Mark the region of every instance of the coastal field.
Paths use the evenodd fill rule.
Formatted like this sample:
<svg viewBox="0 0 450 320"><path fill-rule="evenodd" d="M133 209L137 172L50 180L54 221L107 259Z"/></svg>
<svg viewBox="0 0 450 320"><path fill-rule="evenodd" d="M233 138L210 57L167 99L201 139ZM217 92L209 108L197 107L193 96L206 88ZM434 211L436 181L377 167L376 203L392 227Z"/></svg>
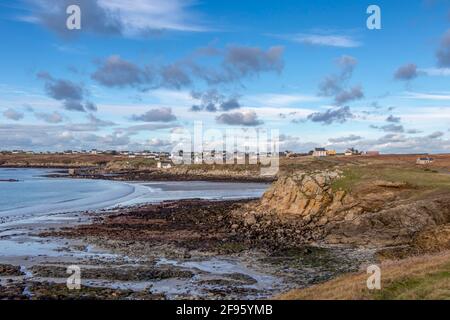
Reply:
<svg viewBox="0 0 450 320"><path fill-rule="evenodd" d="M318 308L313 303L259 302L269 300L327 299L344 300L450 299L450 0L374 1L317 0L313 1L137 0L0 0L0 195L0 300L183 300L175 303L149 303L151 312L161 305L162 314L202 318L250 316L271 317L290 312L288 305L303 313L302 305L338 314L338 308ZM196 300L223 300L236 302L200 302ZM130 308L117 308L128 315Z"/></svg>
<svg viewBox="0 0 450 320"><path fill-rule="evenodd" d="M365 270L355 273L344 275L330 281L303 289L297 289L281 295L276 299L287 300L402 300L448 300L450 297L450 251L445 251L438 254L430 255L425 255L398 260L386 261L380 264L382 275L381 290L368 290L366 283L368 276Z"/></svg>
<svg viewBox="0 0 450 320"><path fill-rule="evenodd" d="M170 169L157 170L157 161L153 159L147 159L143 157L129 158L129 156L100 154L99 155L79 154L0 154L0 167L51 168L94 168L97 173L109 173L132 172L137 169L142 173L148 171L179 175L183 172L194 175L212 175L227 174L231 180L234 175L242 177L259 174L260 165L235 165L223 164L211 165L201 164L177 165ZM358 156L333 156L321 158L317 158L310 156L302 156L290 158L280 157L279 174L289 174L295 171L302 170L312 171L338 167L343 168L367 167L376 169L380 168L390 170L385 173L394 178L392 170L396 170L400 173L406 173L406 179L410 172L401 169L423 169L429 171L438 171L444 173L450 173L450 154L442 154L432 155L434 161L426 165L416 165L416 160L424 155L404 155L400 155Z"/></svg>
<svg viewBox="0 0 450 320"><path fill-rule="evenodd" d="M100 209L67 210L37 216L17 215L13 220L3 214L0 226L0 297L6 299L253 299L259 298L300 299L449 299L450 201L450 155L433 155L434 162L427 165L416 165L417 155L354 156L281 158L279 173L270 179L262 178L258 193L251 191L258 185L247 182L257 180L258 166L215 166L199 165L158 169L155 164L138 159L95 156L1 155L0 164L6 172L3 184L20 188L30 187L30 183L55 183L82 182L88 186L103 181L115 187L141 185L155 190L140 195L139 202L113 205ZM382 269L382 290L367 290L366 266L376 264ZM67 268L75 265L81 268L81 290L69 290L67 286ZM29 167L58 169L52 174L36 174L26 181L14 174ZM175 195L169 199L150 202L155 193ZM199 190L198 196L185 200L186 192L194 188ZM242 196L226 198L226 182L233 192ZM68 176L67 168L77 169ZM69 206L75 199L64 199ZM87 194L80 188L79 195Z"/></svg>

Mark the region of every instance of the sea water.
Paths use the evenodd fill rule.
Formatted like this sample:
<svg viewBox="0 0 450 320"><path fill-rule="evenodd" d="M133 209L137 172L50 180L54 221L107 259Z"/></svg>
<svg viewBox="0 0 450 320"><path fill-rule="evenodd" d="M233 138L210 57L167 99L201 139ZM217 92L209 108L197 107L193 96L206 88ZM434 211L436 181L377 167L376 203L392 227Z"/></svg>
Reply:
<svg viewBox="0 0 450 320"><path fill-rule="evenodd" d="M0 168L0 213L0 217L24 216L92 210L145 203L153 203L170 200L189 199L195 198L216 200L223 199L240 199L260 197L269 185L262 183L234 183L191 181L175 182L171 181L165 182L124 182L105 180L97 180L47 177L47 175L57 172L57 170L45 169L22 169ZM1 182L10 179L19 180L16 182Z"/></svg>

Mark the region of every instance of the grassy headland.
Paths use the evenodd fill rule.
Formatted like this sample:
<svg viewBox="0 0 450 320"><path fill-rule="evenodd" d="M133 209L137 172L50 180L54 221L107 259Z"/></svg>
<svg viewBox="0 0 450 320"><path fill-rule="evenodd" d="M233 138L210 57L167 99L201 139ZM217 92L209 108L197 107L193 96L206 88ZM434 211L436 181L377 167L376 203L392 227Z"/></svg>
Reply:
<svg viewBox="0 0 450 320"><path fill-rule="evenodd" d="M280 299L321 300L325 299L338 300L393 300L406 299L410 300L439 299L450 299L450 252L446 251L435 255L426 255L395 261L387 261L380 264L381 274L381 290L368 290L366 283L369 276L363 269L362 271L341 276L333 280L304 289L297 289L276 297Z"/></svg>

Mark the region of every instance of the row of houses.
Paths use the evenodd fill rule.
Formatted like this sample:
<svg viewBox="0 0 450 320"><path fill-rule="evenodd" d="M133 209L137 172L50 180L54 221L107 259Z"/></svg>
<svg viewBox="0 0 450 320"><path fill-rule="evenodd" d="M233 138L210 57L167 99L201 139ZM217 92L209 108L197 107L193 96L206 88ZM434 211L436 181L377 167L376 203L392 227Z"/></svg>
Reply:
<svg viewBox="0 0 450 320"><path fill-rule="evenodd" d="M64 154L68 155L72 154L87 155L112 155L132 158L141 157L158 161L156 167L166 169L172 167L172 163L184 163L189 157L189 155L184 155L182 151L172 154L165 152L142 151L138 152L131 151L101 150L93 149L91 150L67 150L63 152L39 152L19 150L6 150L0 151L0 154L35 154L48 155L52 154L59 155ZM235 161L238 163L246 163L255 164L260 163L261 157L260 153L228 153L225 151L216 151L198 153L196 152L190 152L190 163L201 164L208 161L224 162ZM344 153L338 153L334 150L328 150L325 148L316 148L308 153L296 153L288 151L280 152L278 156L290 158L311 155L315 157L323 157L340 155L351 156L361 155L374 156L380 155L380 151L370 151L364 152L351 148L347 149ZM434 159L428 156L423 156L416 159L416 164L423 165L433 163ZM272 153L263 154L266 157L271 157Z"/></svg>
<svg viewBox="0 0 450 320"><path fill-rule="evenodd" d="M343 155L347 156L362 155L377 156L381 154L377 151L373 151L361 152L353 148L350 148L346 150L346 151ZM315 150L311 152L314 157L323 157L337 155L336 151L334 150L327 150L324 148L315 148ZM427 156L423 156L425 157L420 157L416 159L416 164L421 165L425 165L430 164L434 162L434 158Z"/></svg>
<svg viewBox="0 0 450 320"><path fill-rule="evenodd" d="M210 163L214 162L219 163L219 162L230 163L231 161L239 163L244 163L255 164L260 163L262 157L272 157L273 153L269 152L265 153L250 152L246 153L240 152L233 152L219 151L211 150L213 151L198 152L194 152L186 153L182 151L172 154L169 158L173 161L177 163L185 163L187 162L197 164L201 164L206 162Z"/></svg>
<svg viewBox="0 0 450 320"><path fill-rule="evenodd" d="M107 150L103 150L93 149L91 150L66 150L62 152L41 151L41 152L32 151L16 150L9 151L9 150L0 151L1 154L19 154L42 155L104 155L108 155L130 157L130 158L139 157L143 157L149 159L154 159L156 160L168 158L171 154L167 152L140 151L127 151Z"/></svg>
<svg viewBox="0 0 450 320"><path fill-rule="evenodd" d="M165 158L170 156L170 153L166 152L157 152L145 150L143 151L130 151L104 150L93 149L88 151L84 150L79 151L71 150L65 151L64 154L86 154L99 155L103 154L107 155L130 156L137 156L149 158Z"/></svg>
<svg viewBox="0 0 450 320"><path fill-rule="evenodd" d="M343 155L347 156L364 155L376 156L380 154L380 152L378 151L370 151L364 152L356 150L358 149L351 148L347 149L344 153L337 153L336 150L327 150L324 148L315 148L314 150L309 153L310 154L315 157L323 157L330 156Z"/></svg>

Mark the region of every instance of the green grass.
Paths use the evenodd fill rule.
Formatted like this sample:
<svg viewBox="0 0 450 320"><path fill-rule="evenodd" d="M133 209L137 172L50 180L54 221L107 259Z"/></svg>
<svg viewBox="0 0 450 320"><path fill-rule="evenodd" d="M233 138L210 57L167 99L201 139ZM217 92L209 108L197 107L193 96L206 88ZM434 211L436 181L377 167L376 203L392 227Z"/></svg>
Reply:
<svg viewBox="0 0 450 320"><path fill-rule="evenodd" d="M358 167L353 168L344 170L343 176L341 178L337 179L332 182L332 186L333 190L342 190L347 192L351 192L353 188L357 185L357 183L363 180L367 174L368 172L362 168Z"/></svg>
<svg viewBox="0 0 450 320"><path fill-rule="evenodd" d="M389 167L391 168L381 167L355 166L344 170L343 177L336 180L332 183L333 190L342 190L350 192L360 183L378 180L384 180L394 182L403 182L415 187L429 189L450 189L450 174L444 174L428 170L413 168Z"/></svg>
<svg viewBox="0 0 450 320"><path fill-rule="evenodd" d="M156 168L157 162L157 161L153 159L139 158L131 158L127 160L117 160L110 163L112 165L118 166L122 166L128 168L140 169L151 168Z"/></svg>
<svg viewBox="0 0 450 320"><path fill-rule="evenodd" d="M414 276L405 277L394 281L373 296L375 299L386 300L399 300L412 299L416 300L431 299L450 299L450 264L446 264L441 270L421 276L414 277Z"/></svg>
<svg viewBox="0 0 450 320"><path fill-rule="evenodd" d="M130 164L136 167L155 167L157 162L156 160L152 159L138 158L134 158L136 159L131 159L129 160Z"/></svg>
<svg viewBox="0 0 450 320"><path fill-rule="evenodd" d="M420 300L430 299L428 300L450 299L450 251L434 255L427 255L381 263L381 290L369 290L366 285L368 274L363 270L348 274L320 284L306 288L292 290L278 297L279 299L312 300L369 300L373 299L384 300L399 300L403 299Z"/></svg>
<svg viewBox="0 0 450 320"><path fill-rule="evenodd" d="M450 175L446 174L443 174L431 171L427 171L422 169L404 169L386 168L388 169L381 170L380 173L385 180L392 181L399 181L408 183L419 187L432 188L450 188Z"/></svg>

